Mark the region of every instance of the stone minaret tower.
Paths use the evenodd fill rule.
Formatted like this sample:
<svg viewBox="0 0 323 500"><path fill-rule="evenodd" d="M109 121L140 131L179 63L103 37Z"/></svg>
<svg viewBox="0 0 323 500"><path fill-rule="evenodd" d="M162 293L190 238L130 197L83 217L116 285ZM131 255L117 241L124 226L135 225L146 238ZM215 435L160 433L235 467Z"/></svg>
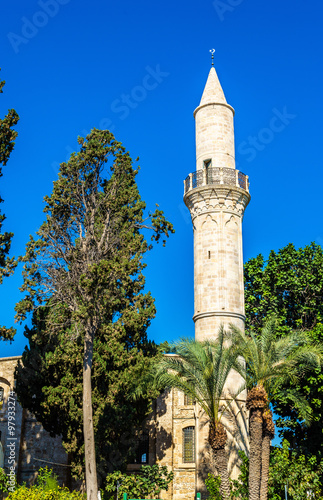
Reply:
<svg viewBox="0 0 323 500"><path fill-rule="evenodd" d="M235 169L233 115L234 109L227 103L215 70L212 65L200 104L194 112L196 123L196 170L187 177L184 183L184 200L191 213L194 235L194 270L195 310L194 315L196 340L216 338L221 323L225 326L232 323L244 329L244 295L242 241L242 217L250 199L247 176ZM151 428L156 429L156 444L152 454L160 465L166 465L174 471L174 478L169 490L161 496L166 500L194 500L196 492L205 492L205 480L208 472L214 473L214 467L207 444L208 434L207 419L200 405L188 401L180 390L173 389L160 396L157 400L155 418ZM231 405L231 412L224 412L223 420L228 436L226 447L229 460L228 466L231 478L237 478L239 473L238 449L247 451L248 445L247 435L248 425L245 404L246 395L244 390ZM241 387L242 380L239 374L232 370L228 379L219 407Z"/></svg>
<svg viewBox="0 0 323 500"><path fill-rule="evenodd" d="M194 294L195 310L193 318L195 323L195 340L209 339L216 336L221 324L225 326L232 323L243 330L245 321L244 308L243 258L242 249L242 222L244 211L250 200L248 177L235 169L234 129L233 124L234 110L227 102L215 70L212 65L200 104L194 112L196 124L196 172L191 173L184 182L184 201L191 213L194 235Z"/></svg>

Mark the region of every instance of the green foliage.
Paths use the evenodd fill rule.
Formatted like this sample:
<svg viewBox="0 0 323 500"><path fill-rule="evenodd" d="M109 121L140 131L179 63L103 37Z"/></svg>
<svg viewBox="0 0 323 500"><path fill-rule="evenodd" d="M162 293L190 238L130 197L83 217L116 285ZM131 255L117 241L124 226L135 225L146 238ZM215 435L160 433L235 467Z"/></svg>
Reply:
<svg viewBox="0 0 323 500"><path fill-rule="evenodd" d="M249 460L247 456L244 452L239 450L238 453L241 460L240 471L239 476L237 480L232 480L232 497L241 500L248 500L249 496L248 494L249 492L248 484L249 476Z"/></svg>
<svg viewBox="0 0 323 500"><path fill-rule="evenodd" d="M54 491L50 490L45 491L44 489L38 486L33 486L29 488L24 485L22 486L18 486L14 492L10 492L7 498L9 500L86 500L84 495L77 492L71 492L66 488L60 488Z"/></svg>
<svg viewBox="0 0 323 500"><path fill-rule="evenodd" d="M297 386L297 390L310 402L312 411L312 419L311 426L307 427L300 421L296 412L290 408L284 394L280 394L275 401L275 411L280 417L277 421L277 426L281 429L280 433L291 443L292 447L298 449L299 452L303 452L307 454L314 454L319 458L323 458L323 375L322 368L318 367L306 375ZM315 341L323 345L323 324L318 324L307 334Z"/></svg>
<svg viewBox="0 0 323 500"><path fill-rule="evenodd" d="M0 178L2 175L2 167L6 165L9 159L11 153L14 148L17 132L12 128L18 123L19 117L14 109L10 109L7 114L3 119L0 119ZM17 263L14 258L9 258L8 253L9 255L13 233L7 232L2 232L3 225L6 218L0 211L0 284L2 284L3 278L11 275L15 270ZM4 326L0 326L0 337L5 340L12 339L16 331L14 328L7 328ZM3 88L5 84L5 81L0 81L0 93L3 93ZM0 204L4 201L0 196Z"/></svg>
<svg viewBox="0 0 323 500"><path fill-rule="evenodd" d="M10 485L9 479L3 468L0 468L0 491L5 492L7 492Z"/></svg>
<svg viewBox="0 0 323 500"><path fill-rule="evenodd" d="M248 334L233 326L230 328L233 334L232 343L239 355L243 357L246 363L246 370L244 365L238 364L236 368L241 375L246 379L248 389L258 386L264 386L270 403L277 394L283 394L291 406L296 409L303 419L308 422L310 418L310 409L306 399L293 387L301 380L303 375L314 369L320 369L322 357L322 345L311 342L311 338L304 332L297 331L277 337L277 321L275 317L270 317L257 335L252 331ZM286 385L291 381L292 387Z"/></svg>
<svg viewBox="0 0 323 500"><path fill-rule="evenodd" d="M189 338L184 338L174 343L170 344L170 351L177 354L177 356L167 356L162 358L157 365L154 371L155 376L162 388L175 387L191 397L200 404L209 419L212 423L220 421L223 413L228 410L228 404L224 405L221 397L226 380L230 371L237 361L238 355L234 350L226 347L226 342L227 338L223 328L221 328L216 341L209 341L199 342ZM234 397L242 390L238 388L238 393L231 396Z"/></svg>
<svg viewBox="0 0 323 500"><path fill-rule="evenodd" d="M205 481L206 488L209 494L208 499L209 500L222 500L222 496L220 492L221 479L220 476L215 476L209 473L207 478Z"/></svg>
<svg viewBox="0 0 323 500"><path fill-rule="evenodd" d="M57 477L54 475L52 470L47 467L39 469L37 480L37 485L29 487L25 485L17 486L13 492L10 492L7 498L14 500L86 500L85 495L78 492L71 492L66 488L60 487L57 481Z"/></svg>
<svg viewBox="0 0 323 500"><path fill-rule="evenodd" d="M38 485L45 491L58 491L59 489L59 485L56 474L55 476L51 468L50 470L47 466L44 468L40 468L38 472L37 481Z"/></svg>
<svg viewBox="0 0 323 500"><path fill-rule="evenodd" d="M307 490L313 491L315 500L323 500L323 494L322 483L321 479L322 475L323 461L319 462L315 456L306 456L290 450L288 441L284 440L282 444L282 448L278 447L272 449L271 453L269 474L268 491L268 500L285 500L285 485L288 485L288 500L303 500L307 498ZM243 452L238 452L242 462L240 469L240 474L238 480L232 480L232 499L248 500L248 485L249 461L247 457ZM211 489L207 489L211 494Z"/></svg>
<svg viewBox="0 0 323 500"><path fill-rule="evenodd" d="M134 169L129 154L110 132L95 129L85 138L79 138L80 152L72 154L69 161L60 165L59 178L55 181L52 195L45 197L45 209L46 219L37 232L37 240L31 236L26 248L25 256L21 259L24 263L24 282L21 289L26 295L16 306L17 320L22 321L26 319L26 314L51 300L51 308L64 305L68 308L80 335L89 323L101 324L106 319L118 319L116 315L125 303L132 305L135 310L145 306L139 293L145 284L142 271L145 267L142 256L150 248L141 231L144 227L153 229L151 240L157 241L175 231L159 209L145 219L144 212L147 204L141 199L135 179L139 169ZM141 299L136 301L137 294Z"/></svg>
<svg viewBox="0 0 323 500"><path fill-rule="evenodd" d="M2 166L6 165L12 151L14 150L15 140L18 134L13 128L18 122L19 117L14 109L10 109L7 114L3 119L0 119L0 176L2 176ZM0 81L0 93L3 93L3 88L5 84L5 81Z"/></svg>
<svg viewBox="0 0 323 500"><path fill-rule="evenodd" d="M292 243L276 252L272 250L266 263L261 254L245 263L245 289L246 329L259 331L267 317L274 314L280 319L280 331L289 331L290 329L301 328L310 330L323 320L323 304L321 299L323 292L323 252L321 247L314 242L303 248L296 249Z"/></svg>
<svg viewBox="0 0 323 500"><path fill-rule="evenodd" d="M83 391L82 373L84 360L91 367L94 432L101 437L95 441L99 478L103 479L108 472L124 467L134 450L133 444L150 407L150 400L156 393L151 386L134 402L132 397L139 379L149 368L151 359L159 353L156 345L148 341L146 332L155 314L154 300L149 292L145 292L144 255L151 247L143 235L144 229L150 228L153 242L164 240L174 230L159 209L145 217L146 206L139 193L136 181L138 169L134 169L130 156L110 132L95 129L84 139L79 137L80 151L72 154L69 161L62 164L51 196L47 196L45 209L46 219L37 234L37 238L30 237L24 258L24 281L22 289L26 296L16 305L17 320L24 320L29 312L33 312L32 327L24 331L30 343L23 355L23 362L16 371L18 397L23 406L31 411L52 435L62 435L65 447L71 457L75 475L82 478L84 448L83 429L82 396L92 390Z"/></svg>
<svg viewBox="0 0 323 500"><path fill-rule="evenodd" d="M153 360L159 356L157 347L145 337L138 318L137 324L138 330L120 331L117 324L106 325L100 329L94 342L92 385L92 395L96 441L97 466L99 477L104 478L108 472L125 467L126 463L131 461L137 444L136 437L140 438L143 424L151 406L151 399L159 394L151 385L145 389L145 393L134 401L131 396L143 374L145 374ZM83 476L83 468L82 389L82 368L83 346L80 338L71 341L65 330L54 336L47 330L41 317L44 312L40 309L34 317L32 329L26 329L26 335L29 341L29 348L25 348L23 363L19 365L16 372L17 380L16 389L20 399L37 417L52 435L61 434L66 448L70 455L73 474L76 478Z"/></svg>
<svg viewBox="0 0 323 500"><path fill-rule="evenodd" d="M323 291L323 251L319 245L313 243L303 248L296 249L292 243L276 252L271 251L267 262L261 254L245 263L245 280L246 324L247 330L258 332L264 324L267 317L276 314L278 318L277 335L288 335L292 329L306 329L310 339L323 344L323 303L322 299ZM281 429L280 434L288 439L293 447L301 452L315 454L319 457L323 457L323 374L322 369L317 367L309 372L303 374L298 383L286 384L283 391L278 395L273 402L275 413L281 417L277 422L277 426ZM296 411L292 407L290 399L285 393L293 389L311 404L311 427L306 427ZM302 362L299 369L303 368Z"/></svg>
<svg viewBox="0 0 323 500"><path fill-rule="evenodd" d="M250 414L249 442L250 446L250 480L249 484L250 496L259 495L251 489L258 487L261 476L266 485L268 469L261 470L259 466L259 458L254 451L254 445L261 449L261 441L264 435L261 431L257 433L253 432L252 420L253 416L252 407L256 392L254 388L261 389L265 395L264 406L272 402L275 397L284 396L290 405L307 424L310 422L311 415L309 403L295 387L304 373L307 373L316 366L320 366L322 355L322 346L312 345L307 335L303 332L294 332L276 338L276 321L273 317L267 320L257 337L253 331L249 335L232 326L233 337L232 342L232 348L236 350L245 361L245 366L238 365L236 369L241 375L245 377L248 389L247 408L249 402ZM271 417L264 426L264 432L270 433L271 439L274 435L274 424ZM266 448L267 457L262 456L269 462L269 448Z"/></svg>
<svg viewBox="0 0 323 500"><path fill-rule="evenodd" d="M118 490L118 497L120 498L126 492L129 498L136 498L140 499L151 498L157 498L160 492L163 490L167 491L169 485L173 478L173 472L168 472L167 466L160 466L156 465L150 466L141 466L140 474L127 475L119 471L109 474L106 479L106 485L105 490L109 493L114 493Z"/></svg>
<svg viewBox="0 0 323 500"><path fill-rule="evenodd" d="M271 454L270 469L268 487L268 500L279 500L285 498L285 485L288 485L288 500L304 500L307 496L308 491L312 492L316 500L322 500L323 496L322 482L321 482L323 466L323 461L319 462L315 456L298 455L295 451L290 451L288 441L284 440L281 448L275 448Z"/></svg>

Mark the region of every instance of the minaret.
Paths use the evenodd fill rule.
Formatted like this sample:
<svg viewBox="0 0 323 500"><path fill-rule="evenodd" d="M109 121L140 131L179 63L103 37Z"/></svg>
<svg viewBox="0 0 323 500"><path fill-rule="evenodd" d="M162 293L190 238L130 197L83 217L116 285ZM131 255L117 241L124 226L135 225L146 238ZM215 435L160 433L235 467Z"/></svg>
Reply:
<svg viewBox="0 0 323 500"><path fill-rule="evenodd" d="M194 112L196 124L196 172L191 173L184 182L184 201L191 213L194 236L194 297L195 309L193 318L195 323L195 340L209 339L216 336L221 324L226 326L232 323L244 330L244 293L242 239L242 222L244 211L250 200L248 177L235 169L234 129L233 125L234 109L228 104L212 62L212 64L200 104Z"/></svg>

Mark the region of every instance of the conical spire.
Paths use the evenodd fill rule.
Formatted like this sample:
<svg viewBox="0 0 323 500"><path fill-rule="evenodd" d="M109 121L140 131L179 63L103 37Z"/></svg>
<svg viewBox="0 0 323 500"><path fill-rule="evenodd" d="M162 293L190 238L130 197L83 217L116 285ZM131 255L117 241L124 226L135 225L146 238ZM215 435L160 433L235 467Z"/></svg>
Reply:
<svg viewBox="0 0 323 500"><path fill-rule="evenodd" d="M221 104L227 104L227 102L216 72L214 67L212 66L210 70L201 100L199 107L208 104L220 103Z"/></svg>

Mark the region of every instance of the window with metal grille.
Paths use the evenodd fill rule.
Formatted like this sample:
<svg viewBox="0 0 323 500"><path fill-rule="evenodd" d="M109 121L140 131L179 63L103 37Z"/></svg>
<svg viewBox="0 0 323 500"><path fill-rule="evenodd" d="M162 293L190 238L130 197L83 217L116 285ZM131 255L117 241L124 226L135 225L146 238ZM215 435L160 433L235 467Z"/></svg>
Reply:
<svg viewBox="0 0 323 500"><path fill-rule="evenodd" d="M193 405L194 403L194 398L192 396L184 394L184 405Z"/></svg>
<svg viewBox="0 0 323 500"><path fill-rule="evenodd" d="M183 462L186 463L190 463L195 462L195 428L194 426L190 426L183 429L183 437L182 441L183 445Z"/></svg>

